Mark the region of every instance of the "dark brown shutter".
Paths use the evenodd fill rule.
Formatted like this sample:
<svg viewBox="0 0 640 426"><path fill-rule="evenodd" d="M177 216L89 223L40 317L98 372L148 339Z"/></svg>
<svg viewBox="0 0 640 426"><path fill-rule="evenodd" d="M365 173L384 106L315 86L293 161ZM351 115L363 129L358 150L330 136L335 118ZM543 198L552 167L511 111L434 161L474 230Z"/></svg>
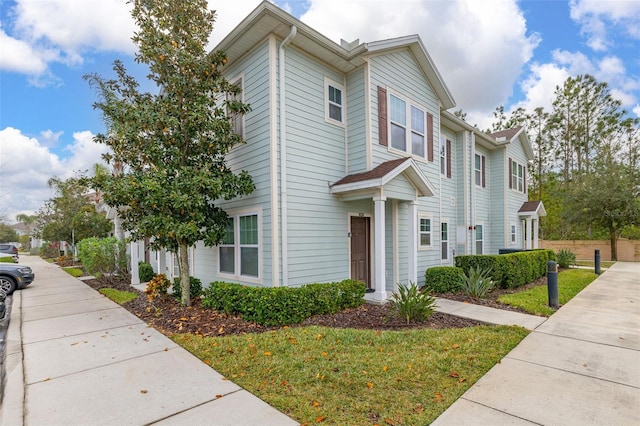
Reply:
<svg viewBox="0 0 640 426"><path fill-rule="evenodd" d="M486 187L485 174L485 170L486 158L483 154L481 157L481 185L483 188Z"/></svg>
<svg viewBox="0 0 640 426"><path fill-rule="evenodd" d="M452 163L451 156L451 141L447 139L446 142L446 169L446 174L447 178L451 178L451 161Z"/></svg>
<svg viewBox="0 0 640 426"><path fill-rule="evenodd" d="M526 178L527 174L527 170L526 166L523 166L523 191L526 195L527 191L527 182Z"/></svg>
<svg viewBox="0 0 640 426"><path fill-rule="evenodd" d="M379 144L384 146L388 146L387 108L387 92L384 87L378 86L378 108L379 130Z"/></svg>
<svg viewBox="0 0 640 426"><path fill-rule="evenodd" d="M513 188L512 175L512 159L510 158L509 157L508 162L509 165L508 172L509 188L511 189Z"/></svg>
<svg viewBox="0 0 640 426"><path fill-rule="evenodd" d="M433 128L433 116L431 113L427 113L427 145L428 161L433 162L434 158L434 151Z"/></svg>

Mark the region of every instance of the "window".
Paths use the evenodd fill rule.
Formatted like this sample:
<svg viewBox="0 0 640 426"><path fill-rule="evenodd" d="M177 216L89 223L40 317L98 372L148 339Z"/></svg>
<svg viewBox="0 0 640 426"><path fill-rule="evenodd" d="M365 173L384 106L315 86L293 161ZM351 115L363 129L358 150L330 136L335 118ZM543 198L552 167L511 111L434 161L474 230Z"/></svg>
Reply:
<svg viewBox="0 0 640 426"><path fill-rule="evenodd" d="M441 259L443 260L447 260L448 258L448 223L446 222L442 222L441 225Z"/></svg>
<svg viewBox="0 0 640 426"><path fill-rule="evenodd" d="M218 245L219 255L219 271L223 273L244 276L255 277L259 277L259 241L258 218L257 214L230 216L222 242Z"/></svg>
<svg viewBox="0 0 640 426"><path fill-rule="evenodd" d="M474 166L475 172L475 184L478 186L485 187L485 168L486 160L485 155L475 154L475 162Z"/></svg>
<svg viewBox="0 0 640 426"><path fill-rule="evenodd" d="M326 101L325 112L325 120L343 124L344 94L343 86L326 78L325 79L325 97Z"/></svg>
<svg viewBox="0 0 640 426"><path fill-rule="evenodd" d="M516 243L516 226L515 224L511 224L511 243L514 244Z"/></svg>
<svg viewBox="0 0 640 426"><path fill-rule="evenodd" d="M232 124L234 132L238 135L244 138L244 114L237 112L227 111ZM241 92L237 94L227 94L227 102L243 102L243 80L244 79L240 78L233 82L234 85L240 88Z"/></svg>
<svg viewBox="0 0 640 426"><path fill-rule="evenodd" d="M431 246L431 218L419 218L419 243L420 247L427 247Z"/></svg>
<svg viewBox="0 0 640 426"><path fill-rule="evenodd" d="M475 254L483 254L483 225L476 225L475 239L476 245L476 250Z"/></svg>
<svg viewBox="0 0 640 426"><path fill-rule="evenodd" d="M443 137L440 140L440 168L441 174L449 178L451 177L451 141Z"/></svg>
<svg viewBox="0 0 640 426"><path fill-rule="evenodd" d="M389 118L391 147L415 156L425 158L426 148L426 141L428 136L427 115L423 109L397 96L389 94Z"/></svg>
<svg viewBox="0 0 640 426"><path fill-rule="evenodd" d="M526 193L526 166L520 164L513 160L509 159L509 169L510 179L509 186L510 188L520 192Z"/></svg>

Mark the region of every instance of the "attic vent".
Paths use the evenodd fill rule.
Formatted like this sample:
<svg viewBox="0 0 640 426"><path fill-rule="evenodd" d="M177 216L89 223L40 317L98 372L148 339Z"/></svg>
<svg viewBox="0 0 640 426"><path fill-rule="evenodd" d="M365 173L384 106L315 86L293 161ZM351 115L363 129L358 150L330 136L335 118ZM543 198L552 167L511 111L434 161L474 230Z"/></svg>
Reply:
<svg viewBox="0 0 640 426"><path fill-rule="evenodd" d="M355 39L355 40L349 43L343 39L340 40L341 47L342 47L347 50L350 50L358 46L360 43L359 39Z"/></svg>

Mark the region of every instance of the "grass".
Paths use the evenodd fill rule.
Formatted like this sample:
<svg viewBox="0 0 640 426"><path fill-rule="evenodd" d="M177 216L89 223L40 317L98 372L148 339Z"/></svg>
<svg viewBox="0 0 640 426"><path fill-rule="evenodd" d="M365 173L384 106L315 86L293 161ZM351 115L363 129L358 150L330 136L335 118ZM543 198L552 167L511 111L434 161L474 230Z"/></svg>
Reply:
<svg viewBox="0 0 640 426"><path fill-rule="evenodd" d="M529 331L515 326L484 326L468 328L436 330L382 331L313 327L282 328L276 331L239 336L205 337L189 334L174 335L172 339L229 379L303 424L318 423L340 425L389 424L418 425L429 424L523 339Z"/></svg>
<svg viewBox="0 0 640 426"><path fill-rule="evenodd" d="M80 277L84 275L84 271L81 269L73 267L63 267L62 269L66 272L74 277Z"/></svg>
<svg viewBox="0 0 640 426"><path fill-rule="evenodd" d="M516 306L532 314L544 316L549 316L556 311L548 306L548 292L546 284L523 291L510 294L505 294L499 297L498 301L506 304ZM566 303L588 285L598 277L593 271L578 269L569 269L563 271L558 274L558 294L559 304L562 305Z"/></svg>
<svg viewBox="0 0 640 426"><path fill-rule="evenodd" d="M593 260L577 260L576 263L577 266L584 266L594 268L595 266L595 261ZM615 264L615 261L601 261L601 268L608 268Z"/></svg>
<svg viewBox="0 0 640 426"><path fill-rule="evenodd" d="M138 296L136 293L109 288L103 288L98 291L113 301L121 305L137 298Z"/></svg>

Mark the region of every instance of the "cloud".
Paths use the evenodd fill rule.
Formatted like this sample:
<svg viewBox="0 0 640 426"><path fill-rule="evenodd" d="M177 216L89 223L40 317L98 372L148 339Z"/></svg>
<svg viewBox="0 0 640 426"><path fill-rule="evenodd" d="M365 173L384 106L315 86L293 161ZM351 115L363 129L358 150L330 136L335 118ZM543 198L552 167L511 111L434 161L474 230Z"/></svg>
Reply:
<svg viewBox="0 0 640 426"><path fill-rule="evenodd" d="M70 178L76 171L89 170L96 163L101 161L101 154L106 151L106 146L95 144L92 140L93 134L88 131L73 133L73 141L67 149L72 154L67 158L63 160L37 138L23 134L21 130L12 127L8 127L0 130L0 207L0 215L5 215L12 219L19 213L37 211L53 194L47 183L50 178L56 176L62 179ZM61 132L43 131L41 134L56 136Z"/></svg>
<svg viewBox="0 0 640 426"><path fill-rule="evenodd" d="M611 33L619 31L628 37L635 39L640 39L640 1L613 1L591 0L571 0L569 3L571 19L581 26L581 33L587 37L587 45L595 51L606 51L615 43Z"/></svg>
<svg viewBox="0 0 640 426"><path fill-rule="evenodd" d="M364 42L414 34L419 34L460 108L473 115L474 112L492 110L512 94L513 84L518 78L540 40L539 35L528 33L524 16L515 1L494 1L486 2L460 0L435 3L431 1L365 2L358 0L343 0L340 7L341 13L336 15L334 3L318 0L312 0L308 11L301 17L303 21L335 41L359 39Z"/></svg>

